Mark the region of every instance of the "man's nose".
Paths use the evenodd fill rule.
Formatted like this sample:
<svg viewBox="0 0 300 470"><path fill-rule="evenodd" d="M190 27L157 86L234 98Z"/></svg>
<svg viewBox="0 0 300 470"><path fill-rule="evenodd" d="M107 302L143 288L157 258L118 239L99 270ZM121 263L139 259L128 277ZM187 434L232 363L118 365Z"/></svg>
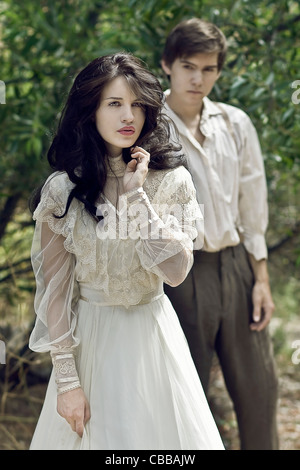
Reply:
<svg viewBox="0 0 300 470"><path fill-rule="evenodd" d="M192 83L196 85L201 85L203 81L203 75L201 71L199 70L198 70L194 72L192 79Z"/></svg>

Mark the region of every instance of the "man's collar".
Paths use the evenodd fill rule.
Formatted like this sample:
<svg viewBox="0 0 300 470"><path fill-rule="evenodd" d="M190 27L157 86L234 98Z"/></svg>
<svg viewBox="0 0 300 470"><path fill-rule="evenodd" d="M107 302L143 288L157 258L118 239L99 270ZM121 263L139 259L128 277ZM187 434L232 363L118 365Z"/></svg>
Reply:
<svg viewBox="0 0 300 470"><path fill-rule="evenodd" d="M188 130L186 126L185 126L183 122L179 117L172 109L168 104L166 100L165 101L164 106L167 113L167 114L175 124L178 130L181 134L188 135Z"/></svg>
<svg viewBox="0 0 300 470"><path fill-rule="evenodd" d="M218 106L212 101L207 97L204 97L203 100L203 109L202 114L205 112L206 115L211 116L215 115L222 114L222 112Z"/></svg>
<svg viewBox="0 0 300 470"><path fill-rule="evenodd" d="M203 108L201 116L200 127L201 131L206 137L212 134L213 130L212 125L210 121L210 117L217 115L222 114L222 112L218 106L207 97L203 97ZM167 113L176 125L180 133L189 137L190 136L189 132L187 128L183 122L179 117L171 108L165 100L165 108L167 111ZM170 94L170 90L165 91L165 96L168 96Z"/></svg>

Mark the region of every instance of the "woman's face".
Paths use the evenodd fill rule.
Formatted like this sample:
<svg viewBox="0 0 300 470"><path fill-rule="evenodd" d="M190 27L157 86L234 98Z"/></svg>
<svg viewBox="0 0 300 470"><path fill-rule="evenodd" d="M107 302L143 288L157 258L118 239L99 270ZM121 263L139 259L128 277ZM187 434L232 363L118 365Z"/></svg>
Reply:
<svg viewBox="0 0 300 470"><path fill-rule="evenodd" d="M129 87L124 77L117 77L104 87L101 97L99 106L95 114L96 128L106 144L107 151L109 156L114 157L119 156L123 148L127 148L133 146L141 133L145 120L145 112L143 104L135 95Z"/></svg>

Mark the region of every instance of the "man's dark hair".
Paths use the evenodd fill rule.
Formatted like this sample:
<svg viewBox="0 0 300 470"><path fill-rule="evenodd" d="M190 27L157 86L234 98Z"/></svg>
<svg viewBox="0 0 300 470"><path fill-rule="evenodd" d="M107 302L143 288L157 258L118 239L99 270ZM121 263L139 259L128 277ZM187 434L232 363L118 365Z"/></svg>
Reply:
<svg viewBox="0 0 300 470"><path fill-rule="evenodd" d="M162 56L167 66L171 66L177 58L186 58L199 53L218 53L218 71L222 69L225 60L227 49L227 44L225 36L219 28L215 25L198 18L193 18L191 19L185 20L176 25L170 33L167 38Z"/></svg>

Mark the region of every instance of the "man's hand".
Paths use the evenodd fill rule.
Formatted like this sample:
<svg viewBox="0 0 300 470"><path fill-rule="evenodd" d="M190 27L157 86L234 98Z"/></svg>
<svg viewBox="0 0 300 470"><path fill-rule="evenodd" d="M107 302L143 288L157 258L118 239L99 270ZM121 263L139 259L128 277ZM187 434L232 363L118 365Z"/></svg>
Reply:
<svg viewBox="0 0 300 470"><path fill-rule="evenodd" d="M266 327L269 323L272 317L275 307L272 298L270 289L269 282L265 281L256 281L254 285L252 293L253 307L253 321L250 325L251 330L256 331L260 331Z"/></svg>
<svg viewBox="0 0 300 470"><path fill-rule="evenodd" d="M264 259L260 260L256 260L253 255L249 254L249 258L254 274L255 282L252 293L253 309L253 321L250 325L251 330L256 331L261 331L268 325L272 317L275 307L272 297L269 280L267 265L267 261Z"/></svg>
<svg viewBox="0 0 300 470"><path fill-rule="evenodd" d="M57 400L57 410L60 416L66 419L66 420L70 425L73 431L77 433L81 437L82 437L85 425L90 418L90 408L84 393L81 388L76 388L78 389L71 390L62 394L58 395Z"/></svg>

